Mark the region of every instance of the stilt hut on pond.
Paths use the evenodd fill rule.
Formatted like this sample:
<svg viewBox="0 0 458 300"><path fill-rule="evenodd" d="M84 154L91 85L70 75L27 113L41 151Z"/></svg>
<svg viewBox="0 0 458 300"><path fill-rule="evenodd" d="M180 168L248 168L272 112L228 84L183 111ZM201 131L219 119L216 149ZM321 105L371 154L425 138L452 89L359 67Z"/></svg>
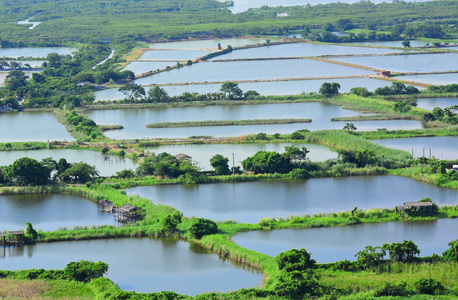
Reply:
<svg viewBox="0 0 458 300"><path fill-rule="evenodd" d="M429 201L425 201L427 202L405 202L403 206L398 206L396 210L403 211L405 215L414 215L423 214L426 216L432 216L433 212L433 203Z"/></svg>
<svg viewBox="0 0 458 300"><path fill-rule="evenodd" d="M23 242L23 237L24 235L22 231L9 231L8 234L8 244L22 244Z"/></svg>
<svg viewBox="0 0 458 300"><path fill-rule="evenodd" d="M100 211L112 213L114 209L113 204L113 202L106 200L98 200L97 204Z"/></svg>
<svg viewBox="0 0 458 300"><path fill-rule="evenodd" d="M115 208L115 212L114 217L116 221L124 223L130 222L134 222L140 220L142 217L142 213L143 209L140 208L129 204L126 204L121 207L116 209Z"/></svg>
<svg viewBox="0 0 458 300"><path fill-rule="evenodd" d="M0 243L2 243L2 245L6 245L6 237L5 233L0 233Z"/></svg>

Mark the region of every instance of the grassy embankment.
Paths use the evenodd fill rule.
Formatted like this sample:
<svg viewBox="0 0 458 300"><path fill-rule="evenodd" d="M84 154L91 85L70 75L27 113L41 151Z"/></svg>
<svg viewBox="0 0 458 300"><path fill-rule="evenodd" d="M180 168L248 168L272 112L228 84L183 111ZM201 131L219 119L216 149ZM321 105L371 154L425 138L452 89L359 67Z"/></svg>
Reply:
<svg viewBox="0 0 458 300"><path fill-rule="evenodd" d="M214 120L196 121L174 122L151 123L146 125L147 128L166 128L189 127L214 126L220 126L243 125L254 125L277 124L304 123L309 123L313 120L309 119L254 119L250 120Z"/></svg>

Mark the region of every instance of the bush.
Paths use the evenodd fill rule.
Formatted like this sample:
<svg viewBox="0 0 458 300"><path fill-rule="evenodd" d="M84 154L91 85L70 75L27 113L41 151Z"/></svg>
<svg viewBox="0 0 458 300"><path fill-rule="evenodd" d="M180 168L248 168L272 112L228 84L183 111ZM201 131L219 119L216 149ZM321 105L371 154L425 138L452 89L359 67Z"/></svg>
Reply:
<svg viewBox="0 0 458 300"><path fill-rule="evenodd" d="M421 294L437 295L443 293L444 289L444 286L438 281L434 279L421 278L417 281L416 281L414 285L418 293Z"/></svg>
<svg viewBox="0 0 458 300"><path fill-rule="evenodd" d="M392 283L386 282L384 286L376 289L374 294L376 297L389 296L404 296L408 295L408 290L407 292L406 286L407 286L405 282L402 281L398 283Z"/></svg>
<svg viewBox="0 0 458 300"><path fill-rule="evenodd" d="M214 234L218 232L217 224L214 221L202 218L197 218L197 220L190 228L190 233L194 238L201 239L203 236L208 235Z"/></svg>
<svg viewBox="0 0 458 300"><path fill-rule="evenodd" d="M303 135L297 131L293 132L291 135L291 139L298 140L303 140L305 139L304 135Z"/></svg>
<svg viewBox="0 0 458 300"><path fill-rule="evenodd" d="M82 260L78 262L72 262L67 265L64 270L64 274L65 274L72 280L83 282L88 282L93 279L103 276L108 270L108 264L101 262L100 261L96 263L89 261Z"/></svg>

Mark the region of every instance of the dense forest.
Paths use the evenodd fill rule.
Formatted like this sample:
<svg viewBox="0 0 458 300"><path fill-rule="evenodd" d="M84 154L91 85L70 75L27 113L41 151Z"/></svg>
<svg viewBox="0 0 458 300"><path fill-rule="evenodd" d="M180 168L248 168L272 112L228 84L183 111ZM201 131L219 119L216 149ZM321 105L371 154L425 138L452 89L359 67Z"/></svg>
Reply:
<svg viewBox="0 0 458 300"><path fill-rule="evenodd" d="M381 31L386 35L397 37L406 30L410 36L441 37L453 37L456 33L456 17L457 1L449 0L415 3L399 1L388 3L375 4L368 1L363 1L353 4L338 3L289 7L262 7L235 14L228 9L231 2L221 2L209 0L167 1L162 0L152 1L141 0L137 1L120 0L110 1L101 0L91 1L23 1L19 3L7 0L0 0L0 38L3 47L22 43L43 45L61 43L65 41L83 41L89 38L94 38L105 41L122 38L129 38L139 40L148 40L168 38L181 38L209 36L221 37L251 35L284 35L290 33L309 33L314 30L326 31L359 29L366 33ZM32 30L28 29L28 25L20 25L15 22L29 18L42 23Z"/></svg>

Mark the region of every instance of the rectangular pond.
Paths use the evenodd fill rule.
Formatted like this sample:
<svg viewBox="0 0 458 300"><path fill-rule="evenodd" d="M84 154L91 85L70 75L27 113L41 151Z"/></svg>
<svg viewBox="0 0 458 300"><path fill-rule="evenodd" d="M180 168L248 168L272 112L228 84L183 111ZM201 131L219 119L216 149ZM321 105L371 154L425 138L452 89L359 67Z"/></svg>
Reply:
<svg viewBox="0 0 458 300"><path fill-rule="evenodd" d="M269 134L279 133L286 134L301 129L317 130L322 129L342 129L346 122L331 122L329 118L360 115L359 113L349 110L345 110L338 106L330 105L320 102L309 102L307 103L292 103L249 105L190 107L183 107L152 109L102 110L85 112L88 116L98 124L115 125L123 125L124 129L118 130L106 131L105 135L113 139L152 138L181 138L199 135L206 135L220 137L238 136L262 132ZM231 126L164 128L145 128L148 123L215 120L271 119L271 118L312 118L312 123L275 124L271 125L253 125ZM375 130L379 128L396 129L408 129L421 128L421 122L408 120L390 120L388 121L361 121L353 122L359 130Z"/></svg>
<svg viewBox="0 0 458 300"><path fill-rule="evenodd" d="M147 77L135 80L136 84L156 84L173 83L194 82L217 81L244 80L257 80L287 78L320 77L325 76L340 76L367 75L375 73L370 71L348 67L340 65L307 59L287 59L285 60L263 61L246 61L224 62L204 62L195 64L178 69L174 69Z"/></svg>
<svg viewBox="0 0 458 300"><path fill-rule="evenodd" d="M100 176L115 176L117 171L118 172L125 169L134 169L139 165L132 160L109 155L104 155L98 152L87 150L61 149L57 149L53 150L42 150L20 151L6 151L0 152L0 166L4 166L9 165L21 157L29 157L39 161L45 158L49 158L50 157L56 161L59 161L59 159L64 158L70 163L85 162L92 166L95 166L98 171Z"/></svg>
<svg viewBox="0 0 458 300"><path fill-rule="evenodd" d="M150 62L142 61L134 61L127 65L123 70L128 70L132 71L135 75L139 75L145 73L158 70L159 69L163 69L167 67L168 66L172 66L177 64L175 62L157 61ZM123 95L125 94L120 93Z"/></svg>
<svg viewBox="0 0 458 300"><path fill-rule="evenodd" d="M435 107L439 107L443 109L443 108L452 106L457 105L458 105L458 99L457 97L451 98L422 98L416 99L418 105L416 106L418 107L430 110L432 111Z"/></svg>
<svg viewBox="0 0 458 300"><path fill-rule="evenodd" d="M229 166L233 166L233 157L235 166L241 166L241 162L248 157L253 155L259 151L275 151L280 153L284 152L286 146L306 147L311 152L306 155L312 161L324 161L328 159L332 159L337 158L338 154L325 146L310 144L302 144L281 143L277 144L195 144L173 145L165 145L157 147L150 147L145 150L158 154L165 152L175 155L180 153L184 153L192 157L193 163L198 165L202 170L213 170L210 164L210 160L214 155L219 154L225 157L229 158Z"/></svg>
<svg viewBox="0 0 458 300"><path fill-rule="evenodd" d="M257 91L261 95L267 96L270 95L297 95L303 93L307 93L314 92L318 93L321 86L324 82L336 82L340 84L339 92L344 93L350 92L353 87L364 87L373 92L377 88L387 86L387 81L370 78L340 78L338 79L308 80L276 81L266 82L250 82L238 83L239 88L244 92L251 90ZM195 92L201 94L218 92L221 88L221 84L201 84L197 85L192 85L160 86L171 96L179 96L186 92L191 93ZM107 89L92 93L96 96L96 101L107 100L120 100L125 98L126 95L116 89ZM150 70L138 69L140 73L149 71ZM145 87L146 91L150 88ZM420 87L418 89L424 89Z"/></svg>
<svg viewBox="0 0 458 300"><path fill-rule="evenodd" d="M342 226L322 228L254 231L239 234L232 238L235 243L243 247L276 257L279 253L292 249L306 249L318 263L328 263L346 259L352 261L356 259L355 254L369 246L381 246L385 243L399 243L405 240L410 240L417 245L420 250L420 256L430 256L434 253L440 255L449 248L448 243L458 239L458 219L438 219L440 220L402 222L370 223L347 226Z"/></svg>
<svg viewBox="0 0 458 300"><path fill-rule="evenodd" d="M192 49L195 50L215 50L219 43L224 50L229 45L233 47L237 47L261 43L265 43L266 39L254 38L230 38L228 39L217 39L199 40L185 41L173 42L157 43L149 44L148 48L157 49L163 49L186 50Z"/></svg>
<svg viewBox="0 0 458 300"><path fill-rule="evenodd" d="M403 80L416 82L430 84L435 85L439 85L456 84L458 81L458 73L447 73L445 74L436 74L420 75L416 75L400 76L394 77Z"/></svg>
<svg viewBox="0 0 458 300"><path fill-rule="evenodd" d="M56 230L61 227L66 227L71 230L75 226L110 225L114 225L113 215L108 213L99 212L96 203L84 198L69 195L51 194L29 194L25 195L14 195L0 196L0 231L26 229L26 223L31 222L35 230L51 231Z"/></svg>
<svg viewBox="0 0 458 300"><path fill-rule="evenodd" d="M51 53L56 53L60 55L65 55L70 54L78 50L77 48L61 47L21 47L17 48L4 48L0 49L0 57L9 57L13 58L22 57L45 57Z"/></svg>
<svg viewBox="0 0 458 300"><path fill-rule="evenodd" d="M39 141L47 141L64 140L71 141L75 139L66 131L64 126L57 121L56 117L53 113L43 112L20 112L18 113L6 113L0 114L0 128L5 129L0 136L0 142L16 142Z"/></svg>
<svg viewBox="0 0 458 300"><path fill-rule="evenodd" d="M349 55L372 54L400 53L403 50L386 49L379 48L359 47L349 46L331 45L304 43L299 43L295 44L290 44L274 45L263 47L236 50L226 54L214 58L211 60L228 59L238 59L261 58L293 57L315 56L334 55Z"/></svg>
<svg viewBox="0 0 458 300"><path fill-rule="evenodd" d="M366 66L382 70L387 70L397 72L426 72L449 71L456 70L456 65L450 63L458 60L458 53L448 53L444 54L429 54L407 55L386 56L366 57L353 57L333 58L333 60L338 61Z"/></svg>
<svg viewBox="0 0 458 300"><path fill-rule="evenodd" d="M170 239L127 238L123 239L108 239L65 242L43 243L21 247L14 247L0 248L0 255L1 270L30 269L64 269L69 262L82 260L101 261L110 265L106 276L124 290L145 293L151 292L172 291L181 294L193 295L216 291L223 292L259 286L262 280L262 274L252 268L238 265L231 261L223 259L196 244L191 244L184 241Z"/></svg>
<svg viewBox="0 0 458 300"><path fill-rule="evenodd" d="M458 159L458 137L453 136L445 136L443 137L424 137L402 138L393 139L371 140L373 142L386 147L404 150L413 154L414 157L420 157L424 156L429 158L431 148L431 155L439 159L443 159L454 160Z"/></svg>
<svg viewBox="0 0 458 300"><path fill-rule="evenodd" d="M166 60L179 61L191 59L199 58L208 54L212 51L202 50L154 50L150 51L146 51L138 60Z"/></svg>
<svg viewBox="0 0 458 300"><path fill-rule="evenodd" d="M306 180L292 180L234 183L158 186L146 186L127 189L127 195L138 195L154 202L172 206L183 212L185 216L194 216L208 218L214 220L235 220L239 222L255 223L264 217L274 218L323 212L334 212L351 210L356 206L361 209L378 208L393 208L406 202L415 201L428 197L438 204L456 205L458 201L458 191L439 187L409 178L396 176L358 176L339 178L318 178Z"/></svg>

